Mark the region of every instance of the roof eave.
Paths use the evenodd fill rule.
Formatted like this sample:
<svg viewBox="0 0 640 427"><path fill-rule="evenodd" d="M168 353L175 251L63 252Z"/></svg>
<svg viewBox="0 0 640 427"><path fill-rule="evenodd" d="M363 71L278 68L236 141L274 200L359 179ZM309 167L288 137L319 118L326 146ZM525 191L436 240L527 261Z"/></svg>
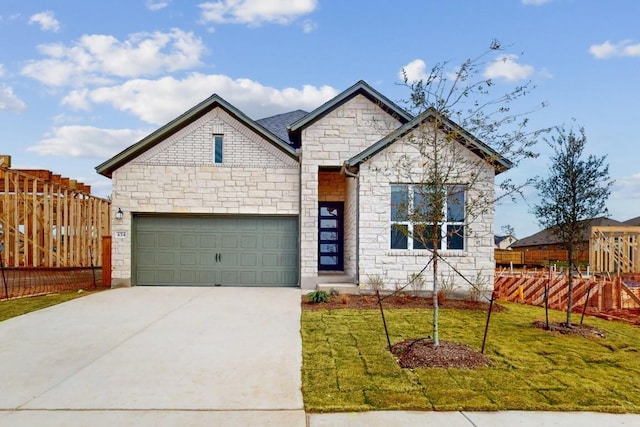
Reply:
<svg viewBox="0 0 640 427"><path fill-rule="evenodd" d="M384 138L345 162L348 167L354 167L367 160L378 153L397 140L403 137L421 124L421 123L438 114L433 108L430 108L409 122L408 122ZM513 167L513 163L507 159L501 156L481 141L452 121L445 118L441 118L446 126L456 130L464 139L466 146L493 166L496 175L501 173ZM488 159L494 159L494 161L488 161Z"/></svg>
<svg viewBox="0 0 640 427"><path fill-rule="evenodd" d="M409 122L413 117L406 111L376 90L364 81L360 80L349 88L339 94L300 119L290 125L287 129L291 132L297 132L322 117L335 108L348 100L357 94L361 93L379 103L384 110L393 114L403 123Z"/></svg>
<svg viewBox="0 0 640 427"><path fill-rule="evenodd" d="M251 119L239 110L217 95L215 94L208 98L152 133L96 167L96 171L101 175L111 178L114 171L132 159L158 144L169 136L195 121L217 106L221 107L230 114L234 116L254 131L269 140L288 155L294 159L298 158L294 148L287 144L268 130Z"/></svg>

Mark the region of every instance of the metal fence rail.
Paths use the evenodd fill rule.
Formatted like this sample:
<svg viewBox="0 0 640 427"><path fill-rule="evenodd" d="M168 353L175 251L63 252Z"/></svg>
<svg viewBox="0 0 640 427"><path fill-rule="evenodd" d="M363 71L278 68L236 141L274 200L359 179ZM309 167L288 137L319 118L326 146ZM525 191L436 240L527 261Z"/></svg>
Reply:
<svg viewBox="0 0 640 427"><path fill-rule="evenodd" d="M67 291L73 291L81 289L96 289L102 287L102 267L68 267L54 268L32 267L6 267L1 269L0 284L0 300Z"/></svg>

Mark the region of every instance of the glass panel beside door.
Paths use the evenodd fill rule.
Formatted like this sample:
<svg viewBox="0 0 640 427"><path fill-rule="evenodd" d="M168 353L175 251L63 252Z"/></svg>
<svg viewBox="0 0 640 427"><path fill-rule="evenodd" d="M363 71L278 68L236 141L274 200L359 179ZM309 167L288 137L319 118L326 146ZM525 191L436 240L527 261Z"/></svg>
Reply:
<svg viewBox="0 0 640 427"><path fill-rule="evenodd" d="M318 229L318 269L321 271L342 271L344 267L343 215L344 202L320 202L319 206Z"/></svg>

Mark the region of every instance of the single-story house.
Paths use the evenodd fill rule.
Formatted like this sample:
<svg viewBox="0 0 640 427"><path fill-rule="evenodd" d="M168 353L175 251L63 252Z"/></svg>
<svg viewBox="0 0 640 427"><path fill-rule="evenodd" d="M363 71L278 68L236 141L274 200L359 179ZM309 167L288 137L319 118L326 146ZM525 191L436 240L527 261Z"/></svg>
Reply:
<svg viewBox="0 0 640 427"><path fill-rule="evenodd" d="M511 245L517 241L516 237L512 235L495 235L494 238L495 249L500 249L504 250L508 249Z"/></svg>
<svg viewBox="0 0 640 427"><path fill-rule="evenodd" d="M553 233L551 229L547 228L531 235L520 239L510 245L511 249L522 251L535 250L561 250L565 249L557 236ZM585 228L581 240L583 247L579 248L584 251L589 249L588 248L592 228L603 226L625 226L622 222L606 217L598 217L584 221L588 222Z"/></svg>
<svg viewBox="0 0 640 427"><path fill-rule="evenodd" d="M382 277L390 289L423 269L431 252L406 238L392 239L391 192L409 186L390 172L400 155L414 153L408 139L419 125L436 114L432 109L415 117L361 80L311 112L297 110L256 121L215 94L95 168L99 173L112 179L113 238L112 243L112 286L148 285L227 286L285 286L313 289L322 283L337 282L365 286L370 277ZM481 214L459 239L443 239L441 251L448 263L439 263L445 275L455 269L475 279L479 271L488 283L493 283L493 208ZM510 167L511 163L459 128L460 143L469 156L482 159L484 193L493 191L494 176ZM414 158L415 167L425 167L417 154ZM456 127L455 123L445 119L443 126ZM464 198L474 198L471 190Z"/></svg>

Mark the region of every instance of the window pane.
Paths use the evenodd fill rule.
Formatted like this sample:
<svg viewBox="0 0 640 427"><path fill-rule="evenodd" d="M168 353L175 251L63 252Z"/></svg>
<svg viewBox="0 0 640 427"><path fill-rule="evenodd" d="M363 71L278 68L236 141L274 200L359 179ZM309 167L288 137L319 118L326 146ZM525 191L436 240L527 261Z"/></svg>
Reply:
<svg viewBox="0 0 640 427"><path fill-rule="evenodd" d="M323 241L327 240L334 241L338 239L338 233L336 232L324 232L324 231L320 233L320 240L324 240Z"/></svg>
<svg viewBox="0 0 640 427"><path fill-rule="evenodd" d="M464 186L455 186L450 189L447 199L447 221L452 222L464 222L464 206L465 202L464 191Z"/></svg>
<svg viewBox="0 0 640 427"><path fill-rule="evenodd" d="M407 220L408 204L408 185L391 185L391 221L403 221Z"/></svg>
<svg viewBox="0 0 640 427"><path fill-rule="evenodd" d="M414 185L413 198L414 196L413 205L413 210L418 217L422 220L432 220L433 208L432 204L434 200L433 193L428 186L424 185Z"/></svg>
<svg viewBox="0 0 640 427"><path fill-rule="evenodd" d="M219 164L223 162L223 139L222 135L215 135L214 138L214 163Z"/></svg>
<svg viewBox="0 0 640 427"><path fill-rule="evenodd" d="M323 253L337 253L338 251L338 245L334 244L320 244L320 252Z"/></svg>
<svg viewBox="0 0 640 427"><path fill-rule="evenodd" d="M323 228L337 228L337 220L327 219L321 219L320 223L320 227Z"/></svg>
<svg viewBox="0 0 640 427"><path fill-rule="evenodd" d="M464 249L464 226L460 225L447 225L447 249L462 250Z"/></svg>
<svg viewBox="0 0 640 427"><path fill-rule="evenodd" d="M336 256L321 256L320 258L320 262L321 264L326 266L331 265L338 265L338 257Z"/></svg>
<svg viewBox="0 0 640 427"><path fill-rule="evenodd" d="M338 213L338 211L336 208L322 207L320 209L320 215L323 217L336 217Z"/></svg>
<svg viewBox="0 0 640 427"><path fill-rule="evenodd" d="M406 225L392 224L391 229L391 249L407 249L407 236L406 234L408 229Z"/></svg>
<svg viewBox="0 0 640 427"><path fill-rule="evenodd" d="M433 235L434 227L430 225L418 225L420 224L414 226L414 241L413 245L414 249L433 249L433 241L434 237ZM441 238L441 227L439 226L435 228L437 234L435 237L437 240L438 247L440 247Z"/></svg>

